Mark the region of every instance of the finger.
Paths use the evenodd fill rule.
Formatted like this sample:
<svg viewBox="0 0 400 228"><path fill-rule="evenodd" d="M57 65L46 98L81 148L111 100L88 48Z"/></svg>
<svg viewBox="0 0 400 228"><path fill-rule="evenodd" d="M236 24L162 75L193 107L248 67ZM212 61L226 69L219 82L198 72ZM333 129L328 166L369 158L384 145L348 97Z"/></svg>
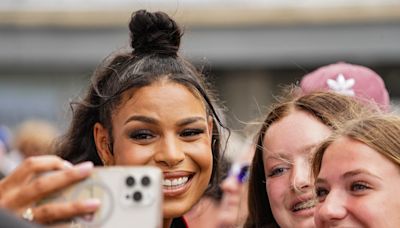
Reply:
<svg viewBox="0 0 400 228"><path fill-rule="evenodd" d="M40 173L46 172L48 171L64 169L73 166L68 161L64 160L57 156L53 155L46 155L44 156L38 156L30 157L24 160L11 175L7 176L5 179L6 184L16 184L20 185L23 181L27 180Z"/></svg>
<svg viewBox="0 0 400 228"><path fill-rule="evenodd" d="M18 198L24 199L25 202L35 202L50 194L62 189L87 177L90 175L93 168L93 162L84 162L77 165L72 168L67 169L58 171L45 175L39 177L31 181L23 190L19 191Z"/></svg>
<svg viewBox="0 0 400 228"><path fill-rule="evenodd" d="M237 179L237 177L235 176L228 176L228 177L224 179L220 185L221 188L224 192L225 193L239 194L241 187L241 185Z"/></svg>
<svg viewBox="0 0 400 228"><path fill-rule="evenodd" d="M47 204L37 207L33 209L34 221L43 224L47 224L72 218L77 216L86 214L93 213L100 207L100 200L96 199L88 199L84 201L80 201L65 203L57 203Z"/></svg>
<svg viewBox="0 0 400 228"><path fill-rule="evenodd" d="M48 171L58 169L63 169L67 167L73 167L70 163L58 157L53 155L47 156L40 156L28 158L11 174L0 181L0 206L5 207L11 210L17 210L21 205L25 206L32 202L26 201L23 195L26 191L26 184L35 176L40 172ZM22 191L22 197L20 192Z"/></svg>

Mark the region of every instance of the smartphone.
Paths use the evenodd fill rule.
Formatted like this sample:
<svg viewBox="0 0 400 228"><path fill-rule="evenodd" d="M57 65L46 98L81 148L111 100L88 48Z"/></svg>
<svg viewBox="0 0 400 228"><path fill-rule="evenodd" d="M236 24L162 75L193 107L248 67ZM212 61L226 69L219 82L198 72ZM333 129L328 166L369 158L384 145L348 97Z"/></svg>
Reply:
<svg viewBox="0 0 400 228"><path fill-rule="evenodd" d="M130 227L153 228L162 228L162 204L163 200L162 185L162 174L161 170L155 167L147 166L112 166L110 167L95 167L90 177L63 190L41 201L40 204L51 202L57 202L81 200L92 198L98 198L101 202L101 207L93 214L80 216L66 221L49 226L61 228L67 227L82 228L113 228L117 227L121 228Z"/></svg>

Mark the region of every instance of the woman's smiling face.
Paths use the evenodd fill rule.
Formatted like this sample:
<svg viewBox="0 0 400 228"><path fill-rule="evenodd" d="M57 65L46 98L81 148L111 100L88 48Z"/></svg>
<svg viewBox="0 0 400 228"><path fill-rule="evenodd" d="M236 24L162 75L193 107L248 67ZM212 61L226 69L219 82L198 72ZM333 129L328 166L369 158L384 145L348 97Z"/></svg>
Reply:
<svg viewBox="0 0 400 228"><path fill-rule="evenodd" d="M147 165L156 166L162 169L164 176L163 190L164 194L163 214L166 219L180 216L190 209L201 197L208 185L211 177L213 160L211 147L212 135L212 120L207 114L204 103L185 86L165 80L161 80L150 85L125 92L120 105L112 115L113 150L111 154L107 147L110 139L105 128L98 123L95 128L96 143L100 156L106 165Z"/></svg>
<svg viewBox="0 0 400 228"><path fill-rule="evenodd" d="M333 142L326 150L323 157L320 171L316 180L315 188L319 202L316 207L315 216L315 221L318 227L369 227L373 228L384 227L400 227L400 201L398 194L400 187L400 171L399 167L381 154L361 142L345 137L341 137Z"/></svg>
<svg viewBox="0 0 400 228"><path fill-rule="evenodd" d="M264 152L263 156L266 179L266 188L270 205L274 218L280 227L315 227L313 215L315 201L313 195L313 187L311 183L310 168L310 161L314 150L317 145L331 134L331 130L317 119L311 115L303 111L295 110L285 117L271 125L266 132L264 139Z"/></svg>

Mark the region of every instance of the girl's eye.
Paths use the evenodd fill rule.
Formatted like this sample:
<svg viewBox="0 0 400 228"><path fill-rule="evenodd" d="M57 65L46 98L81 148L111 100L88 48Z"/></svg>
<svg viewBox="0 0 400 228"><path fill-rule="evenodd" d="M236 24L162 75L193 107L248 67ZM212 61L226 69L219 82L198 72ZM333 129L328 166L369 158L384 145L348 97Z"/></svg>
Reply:
<svg viewBox="0 0 400 228"><path fill-rule="evenodd" d="M186 129L184 130L180 133L181 138L182 137L190 137L202 134L206 131L203 129Z"/></svg>
<svg viewBox="0 0 400 228"><path fill-rule="evenodd" d="M329 192L327 189L320 187L316 187L315 191L317 199L321 202L325 199Z"/></svg>
<svg viewBox="0 0 400 228"><path fill-rule="evenodd" d="M130 132L130 138L137 140L146 140L151 139L155 137L153 133L151 131L147 130L139 130L135 131L134 130L131 134Z"/></svg>
<svg viewBox="0 0 400 228"><path fill-rule="evenodd" d="M276 168L272 169L272 170L268 176L269 177L274 177L282 175L288 170L290 169L288 168L283 167L280 167Z"/></svg>
<svg viewBox="0 0 400 228"><path fill-rule="evenodd" d="M368 185L368 184L360 182L354 182L356 183L352 183L350 189L352 190L350 191L354 191L357 192L367 190L372 188Z"/></svg>

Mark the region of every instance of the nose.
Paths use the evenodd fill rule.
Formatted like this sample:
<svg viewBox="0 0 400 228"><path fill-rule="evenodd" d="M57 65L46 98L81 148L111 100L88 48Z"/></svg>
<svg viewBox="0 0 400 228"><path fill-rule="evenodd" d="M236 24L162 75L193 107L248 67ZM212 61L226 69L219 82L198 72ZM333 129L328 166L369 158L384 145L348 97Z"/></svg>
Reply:
<svg viewBox="0 0 400 228"><path fill-rule="evenodd" d="M238 193L240 190L240 185L238 181L237 180L236 176L230 175L228 177L223 180L221 184L221 188L224 193L233 193L231 194Z"/></svg>
<svg viewBox="0 0 400 228"><path fill-rule="evenodd" d="M160 163L168 167L173 167L181 163L185 158L185 154L183 150L182 142L180 142L178 138L173 135L167 135L162 138L162 139L160 143L154 158L157 163Z"/></svg>
<svg viewBox="0 0 400 228"><path fill-rule="evenodd" d="M243 188L243 185L240 185L236 177L230 174L222 183L221 188L223 192L223 196L219 205L218 217L216 215L217 227L221 228L235 227L237 227L233 225L236 224L240 215L239 213L240 211L242 199L241 188Z"/></svg>
<svg viewBox="0 0 400 228"><path fill-rule="evenodd" d="M347 211L345 203L345 197L340 194L342 193L337 193L333 191L331 191L325 198L323 201L318 203L317 208L315 214L315 219L316 221L325 222L331 222L338 221L346 217Z"/></svg>
<svg viewBox="0 0 400 228"><path fill-rule="evenodd" d="M296 192L305 192L311 189L312 189L310 171L310 166L308 162L300 162L293 164L292 169L291 181L292 189Z"/></svg>

